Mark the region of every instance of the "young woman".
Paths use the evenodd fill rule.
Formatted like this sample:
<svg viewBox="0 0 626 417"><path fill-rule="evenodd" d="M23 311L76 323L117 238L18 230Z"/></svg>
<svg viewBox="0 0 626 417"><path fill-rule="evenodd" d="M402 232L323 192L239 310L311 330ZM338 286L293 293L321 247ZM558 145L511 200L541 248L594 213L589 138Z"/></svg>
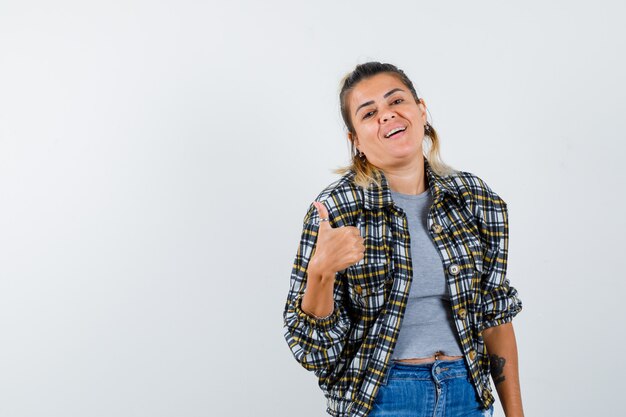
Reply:
<svg viewBox="0 0 626 417"><path fill-rule="evenodd" d="M507 417L523 416L517 364L517 347L511 319L522 310L522 302L506 276L508 241L508 215L506 203L478 176L446 166L439 158L439 137L427 119L425 103L403 71L392 65L372 62L359 65L341 81L340 104L352 151L352 165L335 171L342 177L325 188L311 204L305 216L299 247L295 258L284 315L284 336L297 361L317 376L328 403L327 412L334 416L483 416L493 414L492 378Z"/></svg>

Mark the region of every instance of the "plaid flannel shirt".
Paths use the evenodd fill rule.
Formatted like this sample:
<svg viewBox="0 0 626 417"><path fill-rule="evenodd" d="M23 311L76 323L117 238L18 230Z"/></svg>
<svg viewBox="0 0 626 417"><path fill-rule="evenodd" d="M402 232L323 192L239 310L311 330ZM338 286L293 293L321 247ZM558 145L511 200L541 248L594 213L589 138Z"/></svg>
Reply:
<svg viewBox="0 0 626 417"><path fill-rule="evenodd" d="M327 413L337 417L351 416L366 417L371 409L379 387L391 365L390 358L397 340L412 280L412 261L411 256L408 224L404 212L393 203L388 183L383 173L381 187L373 185L366 190L353 183L354 172L350 171L324 189L315 200L326 204L331 227L356 226L365 240L365 259L335 274L334 311L328 318L314 318L301 311L301 302L306 288L308 263L314 251L320 218L312 203L304 218L301 238L291 273L290 286L284 312L284 336L296 360L306 369L314 373L327 400ZM522 310L522 301L506 276L508 241L508 215L506 203L482 180L472 173L461 171L446 177L437 175L424 157L425 173L434 200L427 218L428 231L441 256L442 264L449 289L453 321L461 341L463 353L477 394L486 409L494 403L490 379L489 357L482 335L483 329L509 322Z"/></svg>

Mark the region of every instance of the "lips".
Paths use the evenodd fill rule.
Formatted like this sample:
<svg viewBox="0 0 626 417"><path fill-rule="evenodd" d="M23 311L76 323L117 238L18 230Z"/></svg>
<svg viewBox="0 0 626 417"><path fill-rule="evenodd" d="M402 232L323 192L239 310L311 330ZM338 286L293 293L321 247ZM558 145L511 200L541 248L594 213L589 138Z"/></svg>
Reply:
<svg viewBox="0 0 626 417"><path fill-rule="evenodd" d="M402 130L404 131L398 131L398 132L391 135L390 137L384 139L389 140L396 139L401 137L405 135L406 130Z"/></svg>
<svg viewBox="0 0 626 417"><path fill-rule="evenodd" d="M406 130L407 127L403 125L397 125L391 126L391 127L387 129L384 135L384 138L389 139L398 137L403 135ZM390 134L388 133L396 131L395 133L388 137L386 137Z"/></svg>

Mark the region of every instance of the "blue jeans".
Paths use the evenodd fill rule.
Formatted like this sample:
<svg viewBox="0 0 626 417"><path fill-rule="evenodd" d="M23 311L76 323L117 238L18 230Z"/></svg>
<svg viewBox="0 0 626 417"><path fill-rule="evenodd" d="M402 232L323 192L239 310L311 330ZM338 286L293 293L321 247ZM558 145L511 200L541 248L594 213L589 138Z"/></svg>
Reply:
<svg viewBox="0 0 626 417"><path fill-rule="evenodd" d="M431 363L415 364L392 362L383 382L376 396L373 408L368 417L381 417L385 416L402 417L406 416L417 417L456 417L493 416L493 405L488 409L484 409L472 383L463 357L456 360L437 360Z"/></svg>

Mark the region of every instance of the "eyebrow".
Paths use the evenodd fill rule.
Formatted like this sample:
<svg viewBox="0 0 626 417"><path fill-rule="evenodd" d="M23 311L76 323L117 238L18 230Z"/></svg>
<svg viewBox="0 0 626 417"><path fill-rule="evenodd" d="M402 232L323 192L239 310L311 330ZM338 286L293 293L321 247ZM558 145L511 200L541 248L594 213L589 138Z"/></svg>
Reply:
<svg viewBox="0 0 626 417"><path fill-rule="evenodd" d="M383 98L386 98L395 92L400 91L404 92L405 91L400 88L395 88L391 90L384 94ZM362 107L369 105L374 103L373 99L369 101L364 103L359 106L355 111L355 116Z"/></svg>

